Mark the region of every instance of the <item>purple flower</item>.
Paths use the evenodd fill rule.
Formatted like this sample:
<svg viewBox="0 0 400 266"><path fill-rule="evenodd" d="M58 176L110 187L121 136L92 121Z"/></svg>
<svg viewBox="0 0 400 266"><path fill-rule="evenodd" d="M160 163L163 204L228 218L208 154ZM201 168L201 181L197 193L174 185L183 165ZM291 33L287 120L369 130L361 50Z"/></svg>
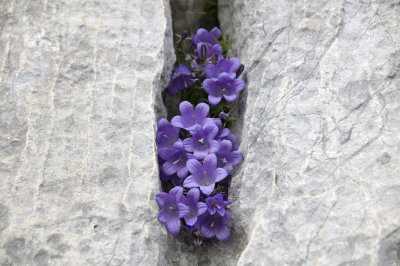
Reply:
<svg viewBox="0 0 400 266"><path fill-rule="evenodd" d="M156 142L158 146L159 151L163 148L171 148L174 144L179 138L179 128L177 128L173 126L169 123L167 119L163 118L158 121L157 126L158 126L158 130L156 138Z"/></svg>
<svg viewBox="0 0 400 266"><path fill-rule="evenodd" d="M178 186L180 184L180 180L178 176L176 174L170 175L166 175L160 166L159 171L159 176L161 180L162 181L167 182L165 181L170 181L176 186ZM159 166L163 165L165 161L159 156L158 157L158 164Z"/></svg>
<svg viewBox="0 0 400 266"><path fill-rule="evenodd" d="M192 226L197 222L197 217L207 211L207 204L206 204L202 202L198 202L200 198L200 192L198 188L193 188L188 192L186 197L184 196L181 198L181 202L188 206L190 209L189 213L185 216L182 218L184 218L187 225Z"/></svg>
<svg viewBox="0 0 400 266"><path fill-rule="evenodd" d="M173 95L177 94L180 90L184 90L193 86L196 83L192 80L193 78L192 74L186 66L181 65L177 67L176 67L173 74L171 76L171 83L169 87L167 88L168 92L168 94Z"/></svg>
<svg viewBox="0 0 400 266"><path fill-rule="evenodd" d="M212 124L213 122L212 118L207 118L210 109L208 105L204 103L200 103L194 108L192 104L187 101L182 101L179 106L181 116L176 116L172 118L171 123L174 127L183 128L190 131L194 129L197 125L204 126L208 124Z"/></svg>
<svg viewBox="0 0 400 266"><path fill-rule="evenodd" d="M169 191L169 193L162 192L157 194L156 197L157 202L161 209L158 216L158 220L166 225L166 228L171 234L176 235L180 232L180 218L181 218L188 214L190 210L189 207L180 202L180 200L183 194L183 187L175 187Z"/></svg>
<svg viewBox="0 0 400 266"><path fill-rule="evenodd" d="M225 112L220 112L219 115L220 119L223 120L227 120L229 118L228 114L224 113Z"/></svg>
<svg viewBox="0 0 400 266"><path fill-rule="evenodd" d="M232 203L233 202L230 202L224 201L222 194L219 193L211 197L206 198L206 202L208 205L208 210L210 214L214 214L217 212L222 216L224 216L225 212L225 206L226 206Z"/></svg>
<svg viewBox="0 0 400 266"><path fill-rule="evenodd" d="M198 57L204 61L207 59L211 58L211 61L213 61L211 57L213 57L215 54L217 57L217 59L221 60L223 59L222 54L223 50L221 46L218 44L216 44L212 45L207 43L201 42L200 41L197 45L196 53L197 57ZM205 53L204 58L203 60L201 50L203 47L207 47L206 54Z"/></svg>
<svg viewBox="0 0 400 266"><path fill-rule="evenodd" d="M195 125L195 127L192 133L192 138L186 138L183 142L186 152L193 152L195 157L200 160L204 159L208 153L216 153L219 149L219 142L214 139L218 132L218 127L214 125L208 125L203 128L199 125Z"/></svg>
<svg viewBox="0 0 400 266"><path fill-rule="evenodd" d="M228 60L221 58L215 65L213 64L209 64L204 67L204 70L208 78L217 78L223 73L229 73L227 74L235 73L235 75L241 66L240 60L236 58L232 58Z"/></svg>
<svg viewBox="0 0 400 266"><path fill-rule="evenodd" d="M191 188L195 187L199 187L204 194L209 195L214 191L215 183L220 181L224 179L228 174L224 169L216 167L217 163L217 159L215 154L210 154L205 157L203 164L198 161L194 159L188 160L187 165L188 169L192 175L188 176L185 180L183 184L186 187Z"/></svg>
<svg viewBox="0 0 400 266"><path fill-rule="evenodd" d="M242 153L239 151L234 151L233 148L232 142L229 140L222 140L220 143L220 148L216 154L216 155L218 159L217 163L217 167L222 168L223 168L229 172L233 171L233 166L239 164L242 160Z"/></svg>
<svg viewBox="0 0 400 266"><path fill-rule="evenodd" d="M222 216L218 213L212 215L208 212L206 212L198 218L197 228L199 228L200 232L204 237L209 238L213 238L215 235L220 241L225 241L229 240L231 235L227 225L230 220L232 215L228 210L225 214L226 215Z"/></svg>
<svg viewBox="0 0 400 266"><path fill-rule="evenodd" d="M203 81L203 86L207 93L209 94L208 99L211 105L215 105L219 103L223 96L227 102L233 102L236 98L238 93L243 89L245 85L243 79L236 79L236 74L234 73L229 74L224 72L220 74L218 80L217 78L207 79Z"/></svg>
<svg viewBox="0 0 400 266"><path fill-rule="evenodd" d="M203 28L198 29L196 34L193 35L191 41L193 46L196 48L198 43L200 42L204 42L207 43L211 45L217 44L216 38L217 39L219 39L221 36L221 31L216 27L215 27L209 32Z"/></svg>
<svg viewBox="0 0 400 266"><path fill-rule="evenodd" d="M167 175L172 175L177 173L178 177L182 179L188 176L188 170L186 166L186 163L189 158L195 159L193 155L185 152L183 142L180 140L175 143L171 149L165 149L161 150L160 155L162 159L166 160L162 165L163 172Z"/></svg>

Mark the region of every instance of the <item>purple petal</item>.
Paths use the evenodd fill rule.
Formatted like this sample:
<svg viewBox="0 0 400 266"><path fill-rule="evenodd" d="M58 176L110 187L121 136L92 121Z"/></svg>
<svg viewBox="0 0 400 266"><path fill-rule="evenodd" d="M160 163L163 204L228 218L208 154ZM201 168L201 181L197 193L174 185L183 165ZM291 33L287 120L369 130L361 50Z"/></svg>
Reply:
<svg viewBox="0 0 400 266"><path fill-rule="evenodd" d="M180 168L177 172L178 177L182 179L183 178L187 177L188 173L188 171L187 167L184 167Z"/></svg>
<svg viewBox="0 0 400 266"><path fill-rule="evenodd" d="M204 67L204 71L208 78L217 78L219 73L218 69L215 65L211 64L209 64Z"/></svg>
<svg viewBox="0 0 400 266"><path fill-rule="evenodd" d="M230 95L224 94L223 96L226 100L227 102L231 102L236 101L234 100L238 97L237 96L236 94L232 94Z"/></svg>
<svg viewBox="0 0 400 266"><path fill-rule="evenodd" d="M215 91L217 88L216 82L214 80L210 79L205 79L202 84L204 88L205 91L210 94L210 93Z"/></svg>
<svg viewBox="0 0 400 266"><path fill-rule="evenodd" d="M187 225L192 226L197 222L197 216L193 216L195 217L186 217L184 218Z"/></svg>
<svg viewBox="0 0 400 266"><path fill-rule="evenodd" d="M166 222L166 227L169 232L174 235L177 235L179 233L180 229L180 219L177 217L173 217L175 218L168 219Z"/></svg>
<svg viewBox="0 0 400 266"><path fill-rule="evenodd" d="M221 31L216 27L214 27L209 33L217 39L219 39L221 36Z"/></svg>
<svg viewBox="0 0 400 266"><path fill-rule="evenodd" d="M188 176L185 180L184 179L183 186L189 188L197 187L199 186L197 182L195 180L193 175Z"/></svg>
<svg viewBox="0 0 400 266"><path fill-rule="evenodd" d="M211 238L215 236L215 233L209 229L207 227L203 226L200 231L203 236L207 238Z"/></svg>
<svg viewBox="0 0 400 266"><path fill-rule="evenodd" d="M205 133L208 137L208 139L212 139L217 135L218 131L218 127L214 125L207 125L206 127L205 125L204 131Z"/></svg>
<svg viewBox="0 0 400 266"><path fill-rule="evenodd" d="M184 101L179 104L179 109L182 116L184 116L184 114L189 114L194 112L194 110L193 106L190 102L186 101Z"/></svg>
<svg viewBox="0 0 400 266"><path fill-rule="evenodd" d="M235 93L239 93L242 89L243 91L244 85L245 87L245 82L241 79L236 79L233 83L232 87L233 87Z"/></svg>
<svg viewBox="0 0 400 266"><path fill-rule="evenodd" d="M195 111L196 119L197 117L201 118L200 117L204 118L208 116L209 110L210 109L208 105L204 103L200 103L196 106Z"/></svg>
<svg viewBox="0 0 400 266"><path fill-rule="evenodd" d="M188 169L191 172L189 173L195 174L201 172L202 172L202 164L197 160L195 159L191 159L187 161L186 165Z"/></svg>
<svg viewBox="0 0 400 266"><path fill-rule="evenodd" d="M208 155L208 151L206 150L195 150L194 153L194 155L197 159L202 160Z"/></svg>
<svg viewBox="0 0 400 266"><path fill-rule="evenodd" d="M171 175L175 173L177 172L175 171L177 171L179 167L178 168L177 164L174 164L170 161L165 162L162 166L162 169L165 174L167 175Z"/></svg>
<svg viewBox="0 0 400 266"><path fill-rule="evenodd" d="M183 140L183 144L185 149L185 151L189 152L193 152L194 151L193 146L193 140L192 138L188 138Z"/></svg>
<svg viewBox="0 0 400 266"><path fill-rule="evenodd" d="M222 97L219 97L213 96L210 94L209 93L208 99L211 105L216 105L221 101Z"/></svg>
<svg viewBox="0 0 400 266"><path fill-rule="evenodd" d="M176 127L180 128L184 128L183 120L181 116L176 116L171 119L171 124Z"/></svg>
<svg viewBox="0 0 400 266"><path fill-rule="evenodd" d="M198 211L198 215L201 215L206 212L208 208L207 204L202 202L198 202L197 205Z"/></svg>
<svg viewBox="0 0 400 266"><path fill-rule="evenodd" d="M217 159L215 154L210 154L206 156L204 160L203 164L206 169L215 169L217 164Z"/></svg>
<svg viewBox="0 0 400 266"><path fill-rule="evenodd" d="M198 188L193 188L187 193L187 197L188 197L192 199L196 202L198 202L200 197L200 192Z"/></svg>
<svg viewBox="0 0 400 266"><path fill-rule="evenodd" d="M236 77L236 74L234 73L228 73L224 72L222 73L221 73L218 79L218 84L224 84L229 83L234 81Z"/></svg>
<svg viewBox="0 0 400 266"><path fill-rule="evenodd" d="M182 203L177 203L177 205L179 212L179 217L181 218L188 214L190 212L190 208L186 205Z"/></svg>
<svg viewBox="0 0 400 266"><path fill-rule="evenodd" d="M216 233L216 237L221 241L228 241L230 239L231 235L229 229L225 226L224 226Z"/></svg>
<svg viewBox="0 0 400 266"><path fill-rule="evenodd" d="M219 152L228 152L232 151L232 142L229 140L222 140L220 143L220 148Z"/></svg>
<svg viewBox="0 0 400 266"><path fill-rule="evenodd" d="M161 206L165 205L164 204L165 199L168 194L164 192L159 192L161 193L156 194L156 199L157 203Z"/></svg>
<svg viewBox="0 0 400 266"><path fill-rule="evenodd" d="M177 202L179 200L183 193L183 188L179 186L172 188L169 192L169 194L174 194L176 198Z"/></svg>
<svg viewBox="0 0 400 266"><path fill-rule="evenodd" d="M166 221L165 210L161 210L158 215L158 219L160 222L165 223Z"/></svg>
<svg viewBox="0 0 400 266"><path fill-rule="evenodd" d="M215 187L215 184L212 184L208 186L200 186L200 189L204 194L209 195L212 193Z"/></svg>
<svg viewBox="0 0 400 266"><path fill-rule="evenodd" d="M231 163L232 165L236 165L240 163L243 159L242 153L239 151L235 151L231 153L232 159L231 158Z"/></svg>
<svg viewBox="0 0 400 266"><path fill-rule="evenodd" d="M217 142L219 141L213 140L209 142L210 147L209 150L210 153L214 153L218 152L218 151L220 148L220 144Z"/></svg>
<svg viewBox="0 0 400 266"><path fill-rule="evenodd" d="M215 182L218 182L226 178L228 174L226 170L222 168L218 168L217 167L216 172Z"/></svg>

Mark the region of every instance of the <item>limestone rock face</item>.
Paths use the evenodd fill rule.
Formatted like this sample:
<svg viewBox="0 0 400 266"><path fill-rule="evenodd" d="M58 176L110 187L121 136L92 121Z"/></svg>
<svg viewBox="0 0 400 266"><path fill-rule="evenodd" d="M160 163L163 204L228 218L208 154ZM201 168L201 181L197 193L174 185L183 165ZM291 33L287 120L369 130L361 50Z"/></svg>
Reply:
<svg viewBox="0 0 400 266"><path fill-rule="evenodd" d="M159 258L160 242L167 235L156 219L158 211L154 195L160 190L154 140L156 114L161 112L160 90L166 86L174 58L169 4L167 0L140 1L28 1L2 0L0 4L0 265L157 265Z"/></svg>
<svg viewBox="0 0 400 266"><path fill-rule="evenodd" d="M241 146L245 159L239 174L234 177L231 188L234 226L237 233L233 242L243 245L228 247L236 250L225 258L226 265L400 265L400 48L400 1L336 1L332 0L294 1L219 0L219 15L222 31L236 40L230 55L240 58L247 67L245 76L247 87L241 102L242 127Z"/></svg>

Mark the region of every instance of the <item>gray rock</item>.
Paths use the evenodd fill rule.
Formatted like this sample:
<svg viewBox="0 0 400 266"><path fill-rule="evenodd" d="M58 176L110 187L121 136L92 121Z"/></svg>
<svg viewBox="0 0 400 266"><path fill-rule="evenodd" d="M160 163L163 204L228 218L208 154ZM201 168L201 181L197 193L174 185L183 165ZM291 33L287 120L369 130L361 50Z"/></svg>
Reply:
<svg viewBox="0 0 400 266"><path fill-rule="evenodd" d="M3 1L0 6L0 265L156 265L167 234L157 221L158 208L154 199L160 188L154 142L156 116L166 115L161 104L161 89L166 86L174 60L170 8L167 0L147 1L54 1Z"/></svg>
<svg viewBox="0 0 400 266"><path fill-rule="evenodd" d="M225 255L225 250L219 254L226 265L400 265L400 130L400 1L277 1L260 1L220 0L219 16L223 32L234 38L235 43L230 52L246 65L245 79L247 86L240 105L242 134L240 147L245 155L245 160L231 185L233 200L232 207L235 233L232 246L225 248L236 250Z"/></svg>

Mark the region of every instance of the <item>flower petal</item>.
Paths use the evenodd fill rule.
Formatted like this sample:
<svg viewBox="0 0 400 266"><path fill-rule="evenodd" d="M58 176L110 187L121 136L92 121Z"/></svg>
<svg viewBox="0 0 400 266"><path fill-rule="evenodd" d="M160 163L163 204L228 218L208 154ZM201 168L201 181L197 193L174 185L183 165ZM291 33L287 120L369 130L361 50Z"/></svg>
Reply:
<svg viewBox="0 0 400 266"><path fill-rule="evenodd" d="M215 184L214 183L208 186L200 186L200 189L204 194L209 195L212 193L215 187Z"/></svg>
<svg viewBox="0 0 400 266"><path fill-rule="evenodd" d="M207 238L211 238L215 236L215 232L214 232L207 227L205 226L203 226L200 231L202 235L203 236Z"/></svg>
<svg viewBox="0 0 400 266"><path fill-rule="evenodd" d="M218 230L216 234L216 237L221 241L228 241L230 239L231 235L230 231L229 230L226 226L224 226Z"/></svg>
<svg viewBox="0 0 400 266"><path fill-rule="evenodd" d="M193 150L193 139L191 138L187 138L183 140L183 144L185 149L185 151L189 152L193 152L194 148Z"/></svg>
<svg viewBox="0 0 400 266"><path fill-rule="evenodd" d="M177 172L175 171L177 171L179 167L175 164L172 163L174 162L169 161L165 162L162 166L162 169L165 174L167 175L171 175L175 173Z"/></svg>
<svg viewBox="0 0 400 266"><path fill-rule="evenodd" d="M166 227L169 232L174 235L177 235L179 233L180 229L180 219L178 217L174 217L169 219L166 221Z"/></svg>
<svg viewBox="0 0 400 266"><path fill-rule="evenodd" d="M180 128L184 128L184 126L182 116L176 116L171 119L171 124L176 127Z"/></svg>
<svg viewBox="0 0 400 266"><path fill-rule="evenodd" d="M215 154L210 154L206 156L203 163L204 167L208 170L209 169L215 169L217 164L217 159Z"/></svg>
<svg viewBox="0 0 400 266"><path fill-rule="evenodd" d="M188 176L185 180L184 179L183 186L188 188L199 187L198 183L195 180L193 175Z"/></svg>
<svg viewBox="0 0 400 266"><path fill-rule="evenodd" d="M226 170L222 168L218 168L217 167L216 172L215 182L218 182L226 178L228 174Z"/></svg>
<svg viewBox="0 0 400 266"><path fill-rule="evenodd" d="M181 218L188 214L190 212L190 208L186 205L182 203L177 203L177 205L179 213L179 217Z"/></svg>
<svg viewBox="0 0 400 266"><path fill-rule="evenodd" d="M194 159L191 159L187 161L186 165L191 174L195 174L201 172L202 172L202 165L198 160Z"/></svg>
<svg viewBox="0 0 400 266"><path fill-rule="evenodd" d="M165 199L168 194L164 192L159 192L161 193L156 194L156 200L158 204L162 207L164 204Z"/></svg>
<svg viewBox="0 0 400 266"><path fill-rule="evenodd" d="M193 188L187 193L187 197L188 197L192 199L196 202L198 202L200 197L200 192L198 188Z"/></svg>
<svg viewBox="0 0 400 266"><path fill-rule="evenodd" d="M210 153L216 153L218 152L220 148L220 144L217 142L219 141L213 140L209 142L210 147L209 150Z"/></svg>
<svg viewBox="0 0 400 266"><path fill-rule="evenodd" d="M237 99L237 94L233 94L229 95L228 94L224 94L223 96L226 100L227 102L231 102L235 101L236 97Z"/></svg>
<svg viewBox="0 0 400 266"><path fill-rule="evenodd" d="M184 218L187 225L192 226L197 222L197 216L193 216L195 217L186 217Z"/></svg>
<svg viewBox="0 0 400 266"><path fill-rule="evenodd" d="M213 96L210 94L209 93L208 99L211 105L216 105L221 101L222 97L219 97Z"/></svg>
<svg viewBox="0 0 400 266"><path fill-rule="evenodd" d="M182 179L183 178L187 177L188 173L188 171L187 167L184 167L180 168L177 172L178 177Z"/></svg>
<svg viewBox="0 0 400 266"><path fill-rule="evenodd" d="M203 118L207 117L209 112L210 108L207 104L203 103L199 103L196 107L195 110L195 114L196 118L201 118L199 117Z"/></svg>
<svg viewBox="0 0 400 266"><path fill-rule="evenodd" d="M158 219L160 222L165 223L166 221L165 210L161 210L158 215Z"/></svg>
<svg viewBox="0 0 400 266"><path fill-rule="evenodd" d="M184 116L186 114L190 114L194 112L194 108L192 104L191 103L187 101L184 101L179 104L179 109L182 116Z"/></svg>
<svg viewBox="0 0 400 266"><path fill-rule="evenodd" d="M216 83L214 80L210 79L205 79L202 84L204 88L205 91L209 94L214 94L215 96L215 92L217 88Z"/></svg>
<svg viewBox="0 0 400 266"><path fill-rule="evenodd" d="M198 215L201 215L206 212L208 208L207 204L202 202L198 202L197 205L198 211Z"/></svg>

